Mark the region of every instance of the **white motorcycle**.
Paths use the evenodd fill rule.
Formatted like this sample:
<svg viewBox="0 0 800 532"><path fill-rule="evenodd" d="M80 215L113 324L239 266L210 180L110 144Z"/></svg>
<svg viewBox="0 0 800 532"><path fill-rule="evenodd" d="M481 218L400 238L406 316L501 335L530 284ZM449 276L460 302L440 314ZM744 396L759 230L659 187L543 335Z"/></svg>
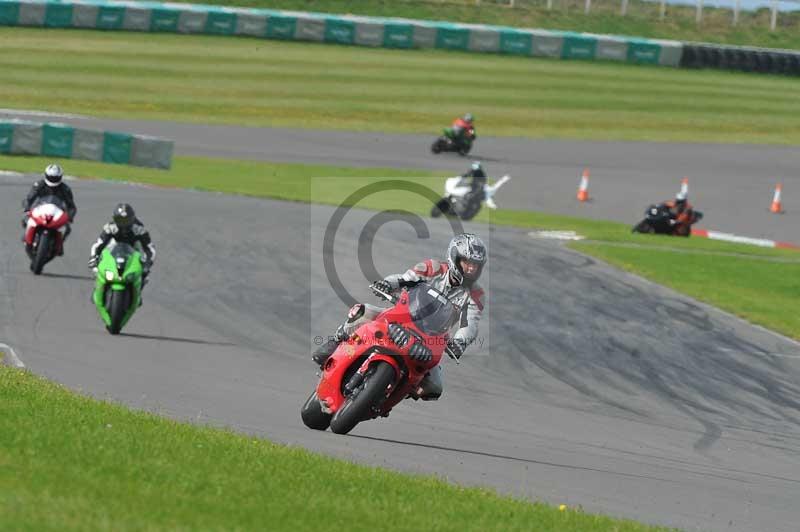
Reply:
<svg viewBox="0 0 800 532"><path fill-rule="evenodd" d="M431 216L437 217L443 214L458 217L464 220L470 220L478 214L483 203L492 210L498 208L493 198L498 189L510 179L507 174L492 184L484 184L481 190L473 192L469 179L458 176L447 179L445 183L445 195L432 207Z"/></svg>

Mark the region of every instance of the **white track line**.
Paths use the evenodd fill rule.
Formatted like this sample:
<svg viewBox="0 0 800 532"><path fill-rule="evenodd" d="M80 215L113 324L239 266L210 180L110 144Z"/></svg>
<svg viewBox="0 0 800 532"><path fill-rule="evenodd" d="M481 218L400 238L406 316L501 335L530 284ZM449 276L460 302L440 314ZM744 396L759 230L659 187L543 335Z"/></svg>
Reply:
<svg viewBox="0 0 800 532"><path fill-rule="evenodd" d="M11 347L4 343L0 343L0 351L5 352L10 360L12 366L19 368L25 368L24 364Z"/></svg>
<svg viewBox="0 0 800 532"><path fill-rule="evenodd" d="M50 112L38 110L32 110L12 109L0 108L0 114L8 115L27 116L57 117L66 118L78 118L83 119L88 117L81 115Z"/></svg>

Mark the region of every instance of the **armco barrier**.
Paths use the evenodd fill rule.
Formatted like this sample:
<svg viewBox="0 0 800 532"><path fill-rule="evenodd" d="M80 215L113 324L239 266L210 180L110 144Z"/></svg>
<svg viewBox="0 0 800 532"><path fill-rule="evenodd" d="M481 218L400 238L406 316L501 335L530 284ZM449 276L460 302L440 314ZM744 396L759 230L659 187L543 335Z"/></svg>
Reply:
<svg viewBox="0 0 800 532"><path fill-rule="evenodd" d="M800 52L791 51L635 38L630 37L404 19L211 6L195 4L94 0L0 0L0 25L180 33L247 36L270 39L296 40L391 48L430 48L568 59L603 60L696 68L715 68L800 76Z"/></svg>
<svg viewBox="0 0 800 532"><path fill-rule="evenodd" d="M434 48L489 53L502 53L570 59L594 59L676 66L680 64L682 44L675 41L652 40L615 36L428 21L284 11L156 2L115 2L100 0L0 0L0 25L180 33L247 36L271 39L298 40L393 48Z"/></svg>
<svg viewBox="0 0 800 532"><path fill-rule="evenodd" d="M170 168L173 149L173 141L153 137L115 132L80 129L66 124L56 123L43 123L20 120L0 121L0 154L40 155L61 158L72 158L166 169Z"/></svg>

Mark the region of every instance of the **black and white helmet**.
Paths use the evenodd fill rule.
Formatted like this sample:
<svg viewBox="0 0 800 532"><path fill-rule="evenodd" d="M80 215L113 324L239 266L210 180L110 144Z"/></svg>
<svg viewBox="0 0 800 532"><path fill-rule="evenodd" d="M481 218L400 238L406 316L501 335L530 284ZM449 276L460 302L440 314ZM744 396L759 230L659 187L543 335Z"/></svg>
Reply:
<svg viewBox="0 0 800 532"><path fill-rule="evenodd" d="M51 164L46 167L44 174L45 185L52 187L60 186L63 178L63 171L61 167L57 164Z"/></svg>
<svg viewBox="0 0 800 532"><path fill-rule="evenodd" d="M480 276L483 268L487 261L487 249L482 240L476 234L464 233L454 237L449 244L447 257L451 282L455 287L462 284L469 286L476 282Z"/></svg>
<svg viewBox="0 0 800 532"><path fill-rule="evenodd" d="M120 230L127 230L132 226L135 220L135 213L131 205L119 203L115 208L113 214L113 221Z"/></svg>

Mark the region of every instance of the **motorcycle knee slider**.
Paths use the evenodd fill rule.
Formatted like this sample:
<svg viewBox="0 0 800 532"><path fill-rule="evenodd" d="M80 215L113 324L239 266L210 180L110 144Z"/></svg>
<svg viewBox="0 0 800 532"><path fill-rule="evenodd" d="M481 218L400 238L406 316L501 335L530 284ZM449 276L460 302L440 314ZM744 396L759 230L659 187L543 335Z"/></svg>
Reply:
<svg viewBox="0 0 800 532"><path fill-rule="evenodd" d="M342 341L346 340L349 336L345 330L345 324L341 324L336 330L335 333L320 345L312 354L312 360L322 368L327 360L333 353Z"/></svg>

